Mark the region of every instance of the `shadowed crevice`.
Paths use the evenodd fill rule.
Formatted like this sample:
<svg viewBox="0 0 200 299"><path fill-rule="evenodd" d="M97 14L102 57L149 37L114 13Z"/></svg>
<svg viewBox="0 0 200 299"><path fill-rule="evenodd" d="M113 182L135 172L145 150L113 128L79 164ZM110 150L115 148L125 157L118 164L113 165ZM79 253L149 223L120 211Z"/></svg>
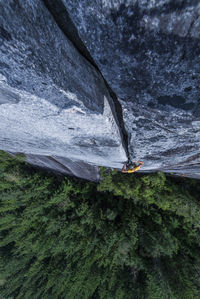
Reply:
<svg viewBox="0 0 200 299"><path fill-rule="evenodd" d="M65 6L64 5L61 0L43 0L43 2L54 18L55 21L59 27L68 39L72 42L75 47L81 54L83 56L96 68L98 69L98 68L94 61L89 52L80 38L78 34L78 32L74 24L71 20Z"/></svg>

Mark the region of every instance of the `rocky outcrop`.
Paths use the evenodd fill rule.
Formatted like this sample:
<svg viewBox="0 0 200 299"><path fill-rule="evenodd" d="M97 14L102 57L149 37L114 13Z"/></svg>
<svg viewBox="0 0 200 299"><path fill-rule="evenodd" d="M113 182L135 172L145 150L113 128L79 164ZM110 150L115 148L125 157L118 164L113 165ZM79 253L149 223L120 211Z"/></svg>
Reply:
<svg viewBox="0 0 200 299"><path fill-rule="evenodd" d="M139 0L97 1L62 0L83 41L107 82L116 94L123 108L123 116L126 129L129 135L129 150L131 158L142 159L145 163L143 170L147 171L160 170L180 173L189 176L200 177L200 91L199 87L200 77L200 0L161 0L153 1Z"/></svg>
<svg viewBox="0 0 200 299"><path fill-rule="evenodd" d="M63 33L42 1L38 0L30 0L6 1L2 0L0 4L0 148L7 151L24 153L34 155L57 157L57 159L67 158L71 161L83 161L90 164L114 167L119 168L127 158L124 148L114 106L107 88L101 75L96 68L83 57L67 37Z"/></svg>

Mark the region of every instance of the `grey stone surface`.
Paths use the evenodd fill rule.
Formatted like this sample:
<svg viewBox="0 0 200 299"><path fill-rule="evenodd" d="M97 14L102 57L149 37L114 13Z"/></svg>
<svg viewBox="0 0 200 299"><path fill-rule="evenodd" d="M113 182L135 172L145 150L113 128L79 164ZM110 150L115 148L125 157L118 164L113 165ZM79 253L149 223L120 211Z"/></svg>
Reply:
<svg viewBox="0 0 200 299"><path fill-rule="evenodd" d="M125 126L129 136L129 150L131 158L145 161L143 171L161 170L182 173L187 172L187 175L200 177L200 84L200 0L100 0L62 0L83 41L107 82L116 94L122 105Z"/></svg>
<svg viewBox="0 0 200 299"><path fill-rule="evenodd" d="M73 161L77 160L92 164L119 168L127 158L122 143L120 131L117 124L113 105L107 89L101 75L77 50L61 31L50 13L41 0L25 0L11 1L1 0L0 5L0 148L7 151L29 154L68 158Z"/></svg>
<svg viewBox="0 0 200 299"><path fill-rule="evenodd" d="M99 170L98 166L88 164L82 161L74 160L67 158L58 157L54 156L52 157L36 155L27 154L26 157L26 161L31 164L36 166L42 168L59 173L67 175L74 176L92 181L98 182L100 177L99 176Z"/></svg>

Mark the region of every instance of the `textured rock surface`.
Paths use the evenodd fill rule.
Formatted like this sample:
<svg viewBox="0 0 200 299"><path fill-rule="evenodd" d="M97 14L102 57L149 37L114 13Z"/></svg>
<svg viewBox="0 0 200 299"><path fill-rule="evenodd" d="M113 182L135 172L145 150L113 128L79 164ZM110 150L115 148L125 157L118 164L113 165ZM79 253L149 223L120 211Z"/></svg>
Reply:
<svg viewBox="0 0 200 299"><path fill-rule="evenodd" d="M26 154L26 161L31 164L41 168L48 169L48 170L57 172L62 174L79 177L85 179L93 181L99 181L99 170L98 166L90 165L82 161L67 159L69 158L64 158L53 156L55 157L49 157L45 156L35 155L28 154L27 156Z"/></svg>
<svg viewBox="0 0 200 299"><path fill-rule="evenodd" d="M0 148L7 151L50 156L65 157L71 160L81 160L88 163L113 167L119 167L127 159L122 143L120 132L114 116L114 108L107 89L101 76L95 68L83 57L79 53L73 45L61 31L41 0L28 0L8 1L0 0Z"/></svg>
<svg viewBox="0 0 200 299"><path fill-rule="evenodd" d="M104 77L118 97L122 105L125 126L129 134L129 147L130 157L146 161L143 170L148 171L159 169L172 172L183 173L189 176L200 177L200 52L200 0L114 0L86 0L82 1L76 0L62 0L78 30L79 34L102 73Z"/></svg>
<svg viewBox="0 0 200 299"><path fill-rule="evenodd" d="M100 170L98 166L92 165L91 165L80 160L74 160L66 158L54 156L35 155L31 154L26 154L25 157L25 161L34 166L37 168L48 170L57 174L62 174L67 175L74 176L92 181L98 182L100 178ZM14 157L17 153L10 152L6 152L10 155Z"/></svg>
<svg viewBox="0 0 200 299"><path fill-rule="evenodd" d="M82 173L80 160L91 164L119 168L127 158L124 148L113 103L101 75L91 63L93 59L121 103L125 125L129 138L129 153L131 158L144 160L145 164L142 170L149 172L159 170L200 178L200 92L199 88L200 70L200 0L190 0L97 0L57 0L54 8L61 21L60 28L41 0L10 1L0 0L0 148L9 151L27 153L33 163L47 165L49 159L49 168L55 163L55 168L62 170L62 164L78 161ZM63 3L76 26L72 27L69 19L64 23L65 14ZM76 28L85 46L79 47L79 41L75 35ZM63 33L63 27L70 27L69 36ZM82 56L87 48L91 54Z"/></svg>

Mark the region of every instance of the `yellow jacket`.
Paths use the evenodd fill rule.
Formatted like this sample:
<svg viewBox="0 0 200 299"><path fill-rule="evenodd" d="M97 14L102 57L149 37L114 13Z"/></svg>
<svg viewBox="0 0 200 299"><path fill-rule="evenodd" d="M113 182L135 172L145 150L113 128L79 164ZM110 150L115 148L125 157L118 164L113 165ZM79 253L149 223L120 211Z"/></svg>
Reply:
<svg viewBox="0 0 200 299"><path fill-rule="evenodd" d="M132 169L128 169L127 171L128 173L132 173L138 171L140 169L141 165L137 166Z"/></svg>

